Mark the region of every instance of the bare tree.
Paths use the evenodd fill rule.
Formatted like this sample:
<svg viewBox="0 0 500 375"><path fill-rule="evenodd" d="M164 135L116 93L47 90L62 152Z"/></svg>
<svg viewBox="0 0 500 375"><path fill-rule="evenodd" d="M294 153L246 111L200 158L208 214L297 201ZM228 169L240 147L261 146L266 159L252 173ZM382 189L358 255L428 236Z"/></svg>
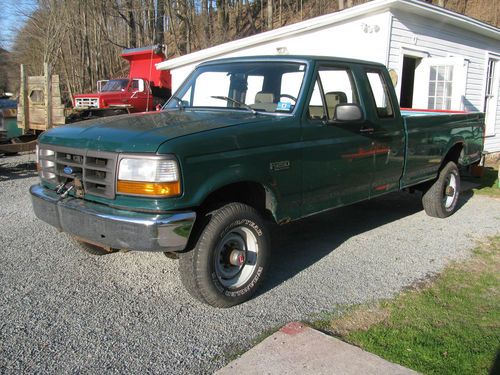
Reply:
<svg viewBox="0 0 500 375"><path fill-rule="evenodd" d="M300 0L184 0L37 0L35 11L22 14L27 20L17 33L12 48L11 61L25 64L28 74L42 74L44 61L52 65L52 71L61 75L62 91L69 98L75 93L93 89L97 79L114 78L125 75L128 65L119 55L123 48L145 46L155 44L166 44L169 58L270 29L277 25L284 25L361 3L368 0ZM473 2L465 0L447 1L433 0L438 4L459 12L474 15L477 7L468 6ZM500 18L497 11L477 14L499 27ZM0 46L7 41L2 33ZM474 0L485 3L490 0ZM0 29L4 20L0 17Z"/></svg>

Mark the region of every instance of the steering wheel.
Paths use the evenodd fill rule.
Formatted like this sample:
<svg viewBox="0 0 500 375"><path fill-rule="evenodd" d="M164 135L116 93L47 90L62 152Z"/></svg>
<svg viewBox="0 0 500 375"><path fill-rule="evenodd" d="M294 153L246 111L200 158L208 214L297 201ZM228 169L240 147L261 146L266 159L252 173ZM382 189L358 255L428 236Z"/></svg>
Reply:
<svg viewBox="0 0 500 375"><path fill-rule="evenodd" d="M294 96L286 94L280 94L280 100L282 97L291 99L292 100L296 103L297 102L297 98L294 97Z"/></svg>

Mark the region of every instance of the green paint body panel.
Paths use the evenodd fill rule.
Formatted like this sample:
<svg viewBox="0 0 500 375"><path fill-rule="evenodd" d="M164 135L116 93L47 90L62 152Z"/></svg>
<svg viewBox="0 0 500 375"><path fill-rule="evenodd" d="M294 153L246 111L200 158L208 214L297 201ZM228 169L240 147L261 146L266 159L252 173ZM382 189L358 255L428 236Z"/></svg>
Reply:
<svg viewBox="0 0 500 375"><path fill-rule="evenodd" d="M12 138L21 136L23 132L22 129L18 128L17 124L17 120L14 116L14 118L5 118L4 121L4 125L5 129L7 132L7 136L8 138Z"/></svg>
<svg viewBox="0 0 500 375"><path fill-rule="evenodd" d="M379 120L365 73L366 69L380 70L387 83L390 79L385 67L379 64L346 59L304 56L269 56L218 60L223 62L263 61L301 62L306 66L303 84L293 113L280 115L257 114L241 109L176 109L159 112L118 116L83 122L52 129L42 134L39 140L41 145L45 143L61 146L124 153L172 154L178 159L181 171L183 193L179 197L163 199L143 198L119 195L114 200L86 195L86 199L126 209L144 211L172 211L200 207L210 194L226 186L240 182L254 182L263 186L273 202L273 215L278 222L297 219L317 212L371 198L435 178L446 155L457 143L464 144L460 161L467 164L480 160L483 145L484 113L429 115L406 113L401 115L394 90L389 86L389 95L394 108L394 117ZM351 123L328 123L322 120L310 120L307 115L307 108L316 77L316 68L319 64L345 67L351 70L364 120ZM359 132L366 125L374 129L371 133ZM285 168L272 168L283 164Z"/></svg>

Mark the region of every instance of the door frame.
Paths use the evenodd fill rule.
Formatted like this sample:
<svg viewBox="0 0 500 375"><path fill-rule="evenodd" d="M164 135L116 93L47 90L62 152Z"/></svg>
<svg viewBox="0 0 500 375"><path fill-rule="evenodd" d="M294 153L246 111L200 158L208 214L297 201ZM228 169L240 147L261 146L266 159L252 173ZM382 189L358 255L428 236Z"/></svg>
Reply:
<svg viewBox="0 0 500 375"><path fill-rule="evenodd" d="M500 55L492 52L487 52L485 58L485 65L483 81L483 97L482 108L485 113L485 136L495 136L496 120L496 114L498 107L499 103L500 77ZM486 96L488 67L490 59L495 61L495 68L493 74L493 84L492 91L496 97L496 100L492 103L486 103ZM493 124L489 125L492 120Z"/></svg>
<svg viewBox="0 0 500 375"><path fill-rule="evenodd" d="M430 57L430 53L423 49L404 47L400 47L399 52L399 60L397 69L398 75L398 79L395 89L396 94L399 104L401 97L401 92L402 78L403 66L404 56L421 59L422 60L426 58ZM415 92L415 87L413 91Z"/></svg>

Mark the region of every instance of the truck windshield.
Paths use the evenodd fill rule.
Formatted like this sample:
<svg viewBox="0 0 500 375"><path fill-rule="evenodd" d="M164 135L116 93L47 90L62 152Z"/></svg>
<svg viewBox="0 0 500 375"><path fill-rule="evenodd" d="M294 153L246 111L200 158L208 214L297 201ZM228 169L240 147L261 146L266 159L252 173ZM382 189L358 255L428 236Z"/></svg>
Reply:
<svg viewBox="0 0 500 375"><path fill-rule="evenodd" d="M121 91L126 89L129 81L128 79L113 79L109 81L101 88L101 92Z"/></svg>
<svg viewBox="0 0 500 375"><path fill-rule="evenodd" d="M306 64L277 61L275 62L251 62L225 63L203 66L197 69L166 105L166 108L227 108L233 110L246 110L282 114L291 113L296 105L305 74Z"/></svg>

